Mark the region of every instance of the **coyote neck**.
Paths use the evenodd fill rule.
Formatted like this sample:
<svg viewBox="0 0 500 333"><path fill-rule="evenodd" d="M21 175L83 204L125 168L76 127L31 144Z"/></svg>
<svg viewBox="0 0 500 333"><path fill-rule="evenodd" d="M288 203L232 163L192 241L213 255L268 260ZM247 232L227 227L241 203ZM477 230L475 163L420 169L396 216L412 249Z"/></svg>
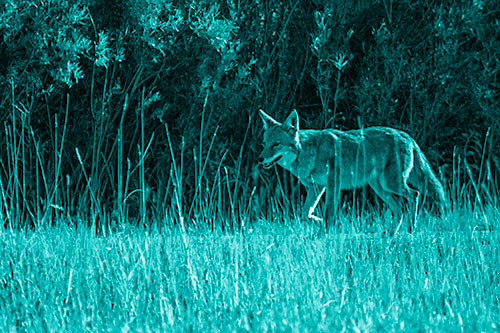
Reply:
<svg viewBox="0 0 500 333"><path fill-rule="evenodd" d="M318 170L324 168L318 168L317 163L317 150L312 147L315 145L314 139L312 143L309 137L305 131L299 131L299 139L296 145L296 156L294 160L290 161L283 161L283 163L279 163L283 168L289 171L305 185L308 186L315 183L319 184L323 183L320 178L324 178L319 174L324 174L324 170ZM315 176L316 171L320 171Z"/></svg>
<svg viewBox="0 0 500 333"><path fill-rule="evenodd" d="M301 181L306 186L310 186L314 184L325 187L328 181L329 167L333 159L339 158L340 150L340 140L341 132L329 129L327 130L299 130L297 134L297 141L294 146L296 155L294 159L289 159L279 164L285 169L289 171Z"/></svg>

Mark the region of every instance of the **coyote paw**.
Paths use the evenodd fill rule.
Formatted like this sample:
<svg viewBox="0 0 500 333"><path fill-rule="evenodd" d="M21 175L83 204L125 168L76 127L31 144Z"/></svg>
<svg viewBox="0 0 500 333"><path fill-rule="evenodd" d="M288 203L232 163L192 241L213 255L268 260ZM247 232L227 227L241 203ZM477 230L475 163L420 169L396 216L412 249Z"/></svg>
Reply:
<svg viewBox="0 0 500 333"><path fill-rule="evenodd" d="M308 214L308 218L312 219L318 222L322 222L323 220L323 219L312 214Z"/></svg>

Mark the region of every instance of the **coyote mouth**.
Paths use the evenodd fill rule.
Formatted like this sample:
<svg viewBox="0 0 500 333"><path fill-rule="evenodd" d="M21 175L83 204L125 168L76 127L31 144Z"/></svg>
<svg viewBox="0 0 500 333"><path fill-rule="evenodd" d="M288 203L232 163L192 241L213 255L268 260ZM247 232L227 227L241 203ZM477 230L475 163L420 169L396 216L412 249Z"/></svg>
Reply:
<svg viewBox="0 0 500 333"><path fill-rule="evenodd" d="M276 157L271 161L269 162L264 162L263 165L264 168L267 169L271 168L274 165L281 159L283 155L280 155Z"/></svg>

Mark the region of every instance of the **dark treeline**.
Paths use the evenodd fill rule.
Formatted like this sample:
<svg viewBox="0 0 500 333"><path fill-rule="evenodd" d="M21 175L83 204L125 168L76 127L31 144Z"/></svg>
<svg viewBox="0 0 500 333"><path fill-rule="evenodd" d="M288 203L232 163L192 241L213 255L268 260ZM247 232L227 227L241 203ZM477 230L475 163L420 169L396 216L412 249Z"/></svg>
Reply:
<svg viewBox="0 0 500 333"><path fill-rule="evenodd" d="M415 138L453 192L468 190L480 193L484 200L494 200L498 167L500 123L500 2L495 0L455 1L374 1L266 1L262 0L174 1L146 0L104 1L86 0L64 1L20 0L3 2L0 6L0 118L2 125L0 160L1 188L0 211L5 223L36 223L55 214L117 220L131 214L142 216L171 210L191 220L202 210L224 215L244 212L276 191L276 177L262 177L256 166L262 131L256 112L260 107L281 120L294 107L300 112L302 128L358 128L362 126L385 125L403 129Z"/></svg>

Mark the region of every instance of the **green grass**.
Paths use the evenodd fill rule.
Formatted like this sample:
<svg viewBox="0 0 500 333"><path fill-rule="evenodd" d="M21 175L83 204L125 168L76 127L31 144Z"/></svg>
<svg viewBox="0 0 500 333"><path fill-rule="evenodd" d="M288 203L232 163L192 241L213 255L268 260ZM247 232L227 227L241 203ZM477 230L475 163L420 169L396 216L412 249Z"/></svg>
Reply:
<svg viewBox="0 0 500 333"><path fill-rule="evenodd" d="M310 222L297 220L278 221L260 220L236 233L211 232L198 228L186 233L174 228L159 230L129 229L100 237L86 228L51 227L33 231L0 231L0 330L57 331L94 331L127 329L131 330L198 331L214 330L231 331L320 331L339 332L343 330L380 331L497 331L500 326L500 237L498 231L482 231L473 226L484 224L485 217L496 230L500 213L499 209L489 209L484 215L471 212L454 213L443 220L425 220L417 231L411 234L401 232L392 237L379 232L344 232L318 233L318 227ZM386 218L372 216L367 224L384 226ZM349 224L350 218L346 215L342 223Z"/></svg>

